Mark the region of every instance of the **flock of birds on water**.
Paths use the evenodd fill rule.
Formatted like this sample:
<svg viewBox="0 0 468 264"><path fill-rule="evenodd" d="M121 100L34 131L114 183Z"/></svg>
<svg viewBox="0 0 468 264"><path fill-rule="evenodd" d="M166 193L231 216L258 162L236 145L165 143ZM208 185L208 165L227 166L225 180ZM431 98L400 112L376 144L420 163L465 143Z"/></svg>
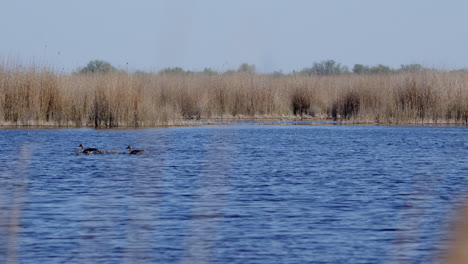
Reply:
<svg viewBox="0 0 468 264"><path fill-rule="evenodd" d="M118 152L114 151L103 151L96 148L85 148L83 144L80 144L79 147L83 150L79 151L75 151L75 154L78 155L87 154L85 155L100 154L119 154ZM137 155L145 153L144 152L144 150L134 150L130 144L126 149L128 150L128 153L122 153L125 154Z"/></svg>

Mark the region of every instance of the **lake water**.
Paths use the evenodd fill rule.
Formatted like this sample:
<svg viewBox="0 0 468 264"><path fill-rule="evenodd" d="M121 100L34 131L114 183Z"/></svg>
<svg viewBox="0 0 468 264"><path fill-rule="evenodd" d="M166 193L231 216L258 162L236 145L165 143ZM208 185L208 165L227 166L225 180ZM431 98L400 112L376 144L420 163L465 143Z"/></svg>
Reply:
<svg viewBox="0 0 468 264"><path fill-rule="evenodd" d="M447 246L448 230L456 207L466 195L468 179L468 129L464 127L408 127L312 125L264 125L242 123L235 125L164 128L132 130L54 129L34 130L0 129L0 263L315 263L436 263L440 252ZM145 151L145 155L74 155L80 143L105 150L124 152L128 144Z"/></svg>

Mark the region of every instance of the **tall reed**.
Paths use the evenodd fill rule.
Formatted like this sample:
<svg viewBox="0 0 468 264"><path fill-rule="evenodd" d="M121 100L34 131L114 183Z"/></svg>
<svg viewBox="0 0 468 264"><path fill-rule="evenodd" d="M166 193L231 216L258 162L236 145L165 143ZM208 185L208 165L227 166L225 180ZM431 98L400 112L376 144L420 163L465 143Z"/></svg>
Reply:
<svg viewBox="0 0 468 264"><path fill-rule="evenodd" d="M139 127L178 124L184 120L197 119L267 119L299 118L347 120L365 123L451 123L468 124L468 72L433 72L366 75L306 76L298 75L276 76L239 73L218 75L198 74L133 74L119 73L82 75L78 74L64 75L39 67L22 68L3 65L0 69L0 125L31 125L109 127Z"/></svg>

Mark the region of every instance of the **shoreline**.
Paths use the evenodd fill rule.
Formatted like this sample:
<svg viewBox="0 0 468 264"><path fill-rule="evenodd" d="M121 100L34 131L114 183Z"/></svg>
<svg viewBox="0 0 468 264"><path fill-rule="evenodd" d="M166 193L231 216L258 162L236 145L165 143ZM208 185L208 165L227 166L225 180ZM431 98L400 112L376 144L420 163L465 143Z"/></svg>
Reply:
<svg viewBox="0 0 468 264"><path fill-rule="evenodd" d="M105 127L83 126L69 125L47 124L2 124L0 121L0 129L29 129L33 130L38 129L84 129L107 130L127 130L142 129L163 128L186 127L193 127L219 125L238 125L242 124L263 125L298 125L321 126L327 126L331 125L342 126L382 126L423 127L464 127L468 126L468 123L444 122L372 122L356 120L338 120L328 119L306 118L272 118L261 117L257 118L210 118L195 120L182 120L169 124L165 124L134 126L121 126Z"/></svg>

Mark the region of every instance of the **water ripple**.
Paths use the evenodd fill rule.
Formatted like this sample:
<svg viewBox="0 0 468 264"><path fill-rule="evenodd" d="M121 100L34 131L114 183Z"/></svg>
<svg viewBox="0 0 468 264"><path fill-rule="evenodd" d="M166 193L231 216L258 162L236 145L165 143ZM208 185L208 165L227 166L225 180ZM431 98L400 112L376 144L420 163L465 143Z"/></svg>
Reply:
<svg viewBox="0 0 468 264"><path fill-rule="evenodd" d="M439 254L446 247L448 223L466 188L468 167L466 148L467 130L461 127L383 127L283 125L259 126L245 123L237 125L135 130L0 130L0 182L0 262L21 263L384 263L401 262L424 263L436 262ZM80 143L107 150L124 151L128 143L145 150L145 155L73 155Z"/></svg>

